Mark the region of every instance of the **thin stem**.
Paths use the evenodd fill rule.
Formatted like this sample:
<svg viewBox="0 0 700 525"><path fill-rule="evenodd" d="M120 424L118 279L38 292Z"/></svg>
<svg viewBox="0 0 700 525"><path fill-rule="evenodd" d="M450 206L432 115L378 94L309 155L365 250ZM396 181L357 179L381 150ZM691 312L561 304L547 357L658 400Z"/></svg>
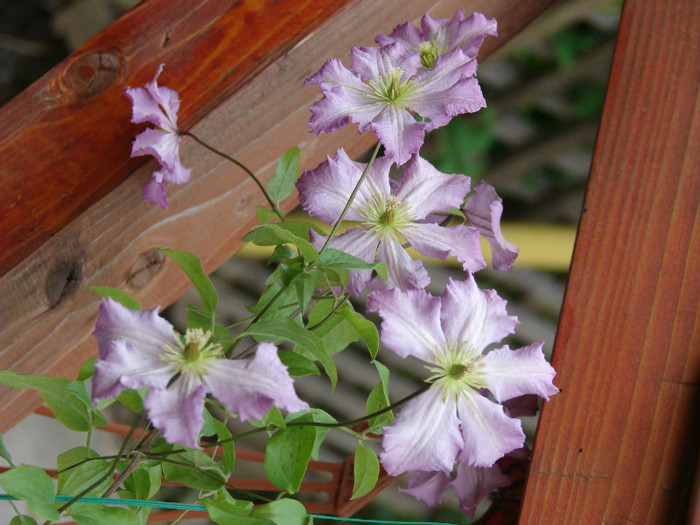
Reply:
<svg viewBox="0 0 700 525"><path fill-rule="evenodd" d="M279 218L284 223L284 218L276 204L273 201L260 181L252 171L243 164L234 158L209 145L192 133L187 131L178 131L178 134L190 137L198 143L213 153L218 155L226 159L245 171L254 181L262 192L272 210Z"/></svg>
<svg viewBox="0 0 700 525"><path fill-rule="evenodd" d="M286 424L287 427L296 426L313 426L327 428L335 428L350 427L356 424L373 418L393 410L399 407L428 390L432 384L426 384L417 391L382 409L359 418L348 421L333 423L327 423L311 421L293 421ZM238 440L248 436L269 430L266 426L263 426L214 443L202 445L202 448L209 448Z"/></svg>
<svg viewBox="0 0 700 525"><path fill-rule="evenodd" d="M316 261L319 261L327 248L331 240L334 236L353 202L358 191L378 154L381 144L379 141L375 147L368 163L362 173L345 206L338 219L335 223L322 248Z"/></svg>

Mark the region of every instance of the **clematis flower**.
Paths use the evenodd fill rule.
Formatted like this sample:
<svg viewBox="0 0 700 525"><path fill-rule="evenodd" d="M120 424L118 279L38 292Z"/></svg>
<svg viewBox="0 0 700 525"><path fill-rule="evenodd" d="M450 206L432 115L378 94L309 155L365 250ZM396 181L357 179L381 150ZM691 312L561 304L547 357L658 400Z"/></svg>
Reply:
<svg viewBox="0 0 700 525"><path fill-rule="evenodd" d="M452 19L434 19L427 14L423 16L420 30L409 22L396 26L389 36L379 34L375 41L380 45L388 45L395 42L403 44L410 51L419 53L421 64L426 68L433 67L437 58L456 49L460 49L468 60L476 58L480 47L487 35L497 35L497 23L495 19L488 19L481 13L474 13L466 19L461 8Z"/></svg>
<svg viewBox="0 0 700 525"><path fill-rule="evenodd" d="M488 241L491 247L492 255L492 262L494 269L502 271L509 270L517 257L519 250L515 245L505 239L501 232L500 223L503 210L503 205L494 188L488 184L481 182L474 190L463 209L465 215L470 224L476 228Z"/></svg>
<svg viewBox="0 0 700 525"><path fill-rule="evenodd" d="M376 158L345 217L360 225L331 240L330 247L343 251L369 262L385 262L389 270L387 282L376 279L370 285L375 289L399 287L403 289L422 288L431 281L421 261L411 259L402 244L405 240L420 253L445 260L448 255L453 255L462 263L465 271L473 272L485 267L476 229L462 225L443 227L430 222L420 222L430 213L460 206L470 187L470 180L467 176L441 173L425 160L415 155L403 168L403 175L398 183L390 181L389 172L393 161L385 157ZM329 224L336 223L366 165L353 162L341 148L334 159L328 158L315 169L303 173L297 184L300 203L307 213ZM354 294L360 294L371 278L370 270L352 270L350 274L349 291ZM320 248L326 238L311 232L312 241Z"/></svg>
<svg viewBox="0 0 700 525"><path fill-rule="evenodd" d="M510 478L501 472L500 467L496 464L490 467L474 467L459 462L455 469L454 476L441 471L433 472L417 472L408 480L408 489L399 489L412 495L417 499L423 501L430 507L435 507L441 503L443 495L450 486L456 493L462 511L470 517L474 517L475 512L479 502L495 490L499 488L508 486L512 483Z"/></svg>
<svg viewBox="0 0 700 525"><path fill-rule="evenodd" d="M547 398L559 391L551 382L556 372L545 360L540 342L513 351L507 346L485 352L487 347L513 332L518 319L507 315L504 301L493 290L481 291L471 274L463 281L449 281L442 297L434 297L423 290L402 291L397 289L374 293L368 297L368 310L378 312L382 319L382 342L401 357L414 356L424 361L431 375L426 381L432 384L428 390L406 404L384 432L381 463L390 475L398 475L411 471L450 472L457 460L469 466L488 467L505 454L522 446L525 438L519 420L508 417L500 403L525 394L535 394ZM488 392L496 402L487 397Z"/></svg>
<svg viewBox="0 0 700 525"><path fill-rule="evenodd" d="M438 57L431 69L419 71L421 65L419 54L407 52L401 43L394 43L378 48L352 48L352 66L347 70L338 59L329 59L318 72L306 79L304 86L319 84L324 97L312 105L311 132L316 134L332 132L346 125L351 120L357 124L360 134L371 128L383 145L387 156L400 165L406 162L423 144L425 132L446 125L455 115L477 111L486 105L477 81L474 77L476 62L468 59L460 50ZM415 119L414 113L423 118L419 121Z"/></svg>
<svg viewBox="0 0 700 525"><path fill-rule="evenodd" d="M293 387L293 380L277 355L276 347L270 343L261 343L252 359L225 359L220 345L210 339L212 334L189 328L183 337L176 334L171 324L157 314L157 308L143 311L130 310L110 298L102 300L94 334L99 346L99 359L95 366L92 395L93 402L118 396L124 388L137 389L148 385L144 406L154 426L163 431L164 438L169 442L196 448L203 423L204 396L210 393L242 420L262 417L273 405L291 412L307 409L308 405L297 397Z"/></svg>
<svg viewBox="0 0 700 525"><path fill-rule="evenodd" d="M144 187L144 199L165 209L168 203L164 183L182 184L189 181L191 170L182 166L179 157L179 148L180 138L177 125L177 114L180 104L178 93L169 88L158 86L157 80L165 65L161 63L152 82L146 84L144 88L125 87L125 93L132 102L133 115L131 122L136 123L148 122L154 124L157 128L149 128L136 136L133 142L131 156L152 155L160 162L161 169L153 173L153 180Z"/></svg>

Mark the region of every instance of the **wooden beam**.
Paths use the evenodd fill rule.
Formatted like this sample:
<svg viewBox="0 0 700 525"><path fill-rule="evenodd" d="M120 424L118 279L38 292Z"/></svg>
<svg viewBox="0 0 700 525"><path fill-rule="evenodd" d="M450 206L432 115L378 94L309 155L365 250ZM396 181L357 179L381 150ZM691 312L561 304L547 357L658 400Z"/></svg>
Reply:
<svg viewBox="0 0 700 525"><path fill-rule="evenodd" d="M551 524L630 523L665 524L685 523L691 482L697 465L700 398L700 88L700 4L694 0L665 3L652 0L630 0L625 2L609 87L553 358L558 374L555 382L563 391L543 408L520 522Z"/></svg>
<svg viewBox="0 0 700 525"><path fill-rule="evenodd" d="M254 205L264 203L254 184L237 169L185 139L180 150L183 163L194 170L188 185L168 188L170 206L166 212L141 200L142 189L156 167L155 161L128 160L130 139L142 128L129 124L130 107L121 91L125 85L138 86L151 79L159 63L167 63L160 82L179 91L183 100L181 124L208 142L236 157L267 181L282 153L294 145L302 145L302 169L311 168L342 144L353 155L367 149L373 137L359 137L354 127L319 137L308 135L309 105L320 96L317 89L302 89L303 78L316 71L328 57L348 58L351 45L372 45L374 36L405 20L418 20L424 10L441 17L451 17L457 9L478 10L498 18L502 39L489 38L483 50L486 57L539 14L553 0L463 1L354 0L349 2L271 1L249 0L231 5L211 0L188 4L151 0L113 25L45 77L0 114L0 129L4 130L0 153L6 159L16 154L22 158L0 164L0 181L13 180L0 189L0 198L9 199L12 221L3 213L1 251L22 244L7 261L25 257L0 278L0 368L21 372L73 377L80 363L96 351L91 336L99 299L86 286L105 285L120 287L135 295L145 307L169 304L190 286L177 266L155 255L152 248L164 246L188 250L201 257L206 270L211 271L240 247L240 239L254 222ZM119 58L114 75L110 66L77 69L98 83L83 85L84 97L67 88L65 77L86 55L103 57L104 52ZM2 386L0 390L0 433L8 429L34 407L16 392ZM14 211L22 203L32 214ZM304 27L302 32L286 28L287 24ZM288 210L296 203L291 199L285 205ZM99 82L104 70L106 88ZM266 47L256 41L277 43Z"/></svg>

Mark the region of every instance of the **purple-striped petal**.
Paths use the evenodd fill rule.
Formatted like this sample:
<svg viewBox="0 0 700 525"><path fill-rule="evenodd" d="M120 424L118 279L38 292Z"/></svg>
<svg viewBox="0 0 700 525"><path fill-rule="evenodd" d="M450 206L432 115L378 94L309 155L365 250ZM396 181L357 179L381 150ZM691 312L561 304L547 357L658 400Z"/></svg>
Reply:
<svg viewBox="0 0 700 525"><path fill-rule="evenodd" d="M309 409L308 404L297 397L292 380L285 365L279 360L276 347L270 343L261 343L252 359L223 360L215 361L208 367L207 374L204 379L207 389L232 412L237 414L241 420L258 419L268 412L273 405L291 412Z"/></svg>
<svg viewBox="0 0 700 525"><path fill-rule="evenodd" d="M455 479L449 482L455 491L462 511L473 519L478 503L495 490L502 487L506 487L510 485L511 481L509 477L502 473L499 466L495 465L491 467L476 467L470 466L464 463L459 463L456 469Z"/></svg>
<svg viewBox="0 0 700 525"><path fill-rule="evenodd" d="M441 392L437 389L431 389L409 402L401 409L396 418L384 431L382 443L383 451L380 457L381 463L388 473L395 476L411 471L439 471L450 472L463 443L456 414L454 400L449 397L443 401Z"/></svg>
<svg viewBox="0 0 700 525"><path fill-rule="evenodd" d="M423 290L415 290L401 291L397 289L372 293L367 299L367 311L376 312L382 317L381 334L382 342L390 349L402 357L410 355L429 362L438 348L443 348L446 343L440 323L440 299L432 296Z"/></svg>
<svg viewBox="0 0 700 525"><path fill-rule="evenodd" d="M488 345L499 341L509 334L514 332L514 328L518 322L516 317L508 316L506 310L506 301L502 299L492 290L480 290L471 274L462 281L449 280L442 298L442 313L441 320L446 340L466 343L477 351L483 351Z"/></svg>
<svg viewBox="0 0 700 525"><path fill-rule="evenodd" d="M424 223L411 225L412 227L402 232L413 248L423 255L440 259L444 261L451 255L458 259L462 264L464 271L472 273L478 271L486 266L481 250L478 231L473 228L462 225L458 225L450 227L443 227L436 224Z"/></svg>
<svg viewBox="0 0 700 525"><path fill-rule="evenodd" d="M487 387L497 401L502 402L526 394L536 394L545 399L558 393L559 389L553 385L552 381L556 373L552 366L546 361L542 349L543 343L537 343L512 351L507 345L489 352L482 360L484 373L488 383Z"/></svg>
<svg viewBox="0 0 700 525"><path fill-rule="evenodd" d="M442 501L442 496L446 489L451 479L446 473L440 471L436 472L415 472L408 481L408 487L405 489L398 489L402 492L408 493L412 495L417 499L426 503L430 508L439 505Z"/></svg>
<svg viewBox="0 0 700 525"><path fill-rule="evenodd" d="M502 202L492 186L482 182L475 188L474 192L469 198L464 208L464 212L470 224L475 227L489 242L492 252L492 262L494 269L502 271L509 270L512 266L518 254L518 248L503 237L500 224L503 208Z"/></svg>
<svg viewBox="0 0 700 525"><path fill-rule="evenodd" d="M497 404L478 394L465 394L459 397L457 408L464 444L459 456L459 460L471 466L484 467L490 467L499 459L509 452L522 446L525 438L520 421L506 416L501 405Z"/></svg>
<svg viewBox="0 0 700 525"><path fill-rule="evenodd" d="M417 289L422 289L430 283L430 276L420 260L413 260L402 246L395 238L388 236L380 242L377 252L376 261L385 263L388 269L386 282L382 281L378 278L372 282L372 288L375 290L389 289L397 287L404 290Z"/></svg>

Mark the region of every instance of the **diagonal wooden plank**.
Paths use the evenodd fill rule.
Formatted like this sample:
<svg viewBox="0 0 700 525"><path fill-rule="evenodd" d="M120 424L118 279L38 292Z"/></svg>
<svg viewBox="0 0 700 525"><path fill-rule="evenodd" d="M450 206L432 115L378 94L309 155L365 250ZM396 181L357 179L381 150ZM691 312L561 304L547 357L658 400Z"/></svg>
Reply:
<svg viewBox="0 0 700 525"><path fill-rule="evenodd" d="M685 523L690 487L697 463L700 397L700 146L700 4L692 0L683 0L669 4L649 0L634 0L625 3L608 92L554 352L554 366L559 372L557 384L564 391L543 408L520 523L631 523L668 524Z"/></svg>

